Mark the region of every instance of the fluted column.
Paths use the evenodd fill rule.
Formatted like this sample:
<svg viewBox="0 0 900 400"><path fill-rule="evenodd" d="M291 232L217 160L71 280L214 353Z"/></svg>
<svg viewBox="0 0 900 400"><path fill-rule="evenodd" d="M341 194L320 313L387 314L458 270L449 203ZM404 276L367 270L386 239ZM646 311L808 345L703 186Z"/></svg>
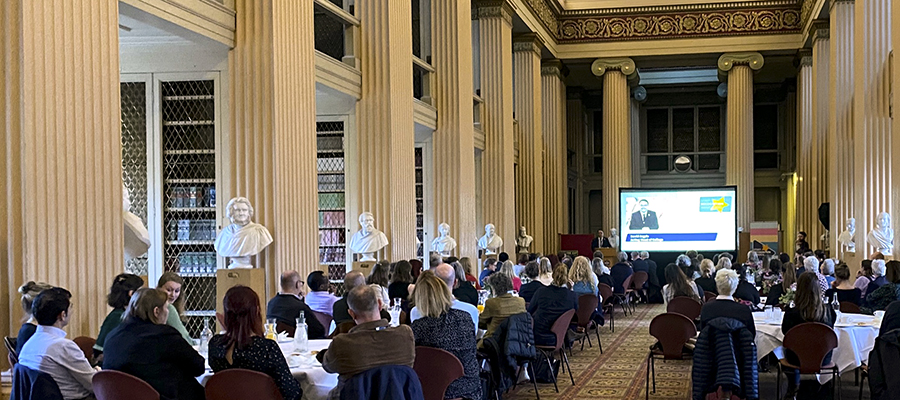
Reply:
<svg viewBox="0 0 900 400"><path fill-rule="evenodd" d="M594 61L591 67L593 75L603 78L603 105L602 138L603 142L602 201L602 225L607 231L611 228L618 228L619 214L619 188L632 187L631 110L631 101L627 78L636 73L634 61L629 58L602 58Z"/></svg>
<svg viewBox="0 0 900 400"><path fill-rule="evenodd" d="M864 241L868 232L874 225L878 214L892 210L892 181L890 101L890 76L888 57L891 47L891 0L872 0L855 2L854 62L854 135L853 139L854 153L854 186L855 190L854 213L856 217L857 251L867 255L874 249Z"/></svg>
<svg viewBox="0 0 900 400"><path fill-rule="evenodd" d="M585 156L587 149L585 145L587 132L584 106L582 98L582 92L567 88L566 112L567 116L566 129L567 133L565 150L574 152L573 160L575 179L574 213L575 217L574 226L569 226L569 231L576 232L587 232L588 217L585 211L585 201L588 197L584 195L584 175ZM566 165L566 187L568 190L568 165ZM563 218L569 222L569 215L574 211L570 210Z"/></svg>
<svg viewBox="0 0 900 400"><path fill-rule="evenodd" d="M541 43L536 34L531 33L514 38L513 49L513 58L516 96L514 109L518 125L519 161L516 170L516 209L517 225L525 226L534 240L530 250L543 252L547 250L545 244L545 195L543 181L542 103L541 60Z"/></svg>
<svg viewBox="0 0 900 400"><path fill-rule="evenodd" d="M312 25L313 7L311 3L282 0L263 2L248 0L238 0L235 4L237 11L237 41L229 57L231 108L230 159L226 164L230 178L232 195L248 197L255 207L255 221L266 226L275 240L257 259L258 266L267 270L267 288L274 293L281 271L298 269L303 276L318 269L318 257L316 151L316 127L315 102L315 56Z"/></svg>
<svg viewBox="0 0 900 400"><path fill-rule="evenodd" d="M836 163L828 161L828 155L833 153L834 138L828 127L829 122L830 72L830 50L828 26L817 23L814 27L812 55L812 95L813 99L812 126L813 143L811 156L815 165L811 182L812 186L815 191L815 201L810 205L815 211L814 225L818 228L815 236L809 236L808 241L813 249L824 249L826 244L819 238L826 232L818 217L818 207L829 199L831 176L836 175ZM830 242L834 242L835 235L831 235Z"/></svg>
<svg viewBox="0 0 900 400"><path fill-rule="evenodd" d="M43 281L71 290L75 307L67 330L70 336L95 335L109 310L104 300L113 277L123 271L123 242L118 25L118 2L113 0L79 0L39 2L23 0L0 1L0 65L4 66L0 80L0 168L0 185L6 190L0 200L0 279L3 294L0 301L0 330L13 333L21 325L21 308L17 293L17 287L28 280Z"/></svg>
<svg viewBox="0 0 900 400"><path fill-rule="evenodd" d="M381 251L378 257L393 260L414 258L416 254L415 231L415 204L414 147L412 66L412 42L411 3L407 1L359 0L356 4L360 25L360 55L362 79L362 99L357 103L358 117L358 164L359 210L373 212L377 226L387 235L390 245ZM353 226L357 216L348 216L348 226ZM356 225L351 232L358 230Z"/></svg>
<svg viewBox="0 0 900 400"><path fill-rule="evenodd" d="M736 209L738 224L746 233L750 228L750 223L754 221L754 203L755 189L754 184L753 141L753 72L763 67L763 57L758 53L726 53L719 57L718 68L728 74L728 93L726 117L727 130L726 151L726 185L737 185Z"/></svg>
<svg viewBox="0 0 900 400"><path fill-rule="evenodd" d="M797 173L787 175L783 174L782 178L785 196L782 206L783 214L783 220L781 244L784 253L793 254L793 249L797 227ZM797 141L797 96L796 89L788 91L784 105L784 134L785 140L784 149L794 149ZM782 170L796 171L796 153L786 153L782 160Z"/></svg>
<svg viewBox="0 0 900 400"><path fill-rule="evenodd" d="M800 64L798 73L797 118L797 173L798 177L797 186L797 231L790 234L795 237L798 231L805 231L808 235L808 241L812 241L815 236L816 223L814 224L813 207L815 190L812 184L813 164L812 146L813 142L813 89L812 56L810 50L806 49L800 52Z"/></svg>
<svg viewBox="0 0 900 400"><path fill-rule="evenodd" d="M476 257L476 246L474 240L468 240L478 229L475 223L475 178L472 93L473 82L472 57L471 3L467 0L431 0L433 49L432 54L435 71L436 88L434 95L438 118L434 138L435 185L435 214L437 223L445 222L450 224L453 236L457 238L458 247L456 253L459 257Z"/></svg>
<svg viewBox="0 0 900 400"><path fill-rule="evenodd" d="M482 125L485 135L485 149L483 155L483 214L485 223L495 224L497 234L504 239L503 251L514 252L516 231L514 153L512 78L512 9L507 0L474 0L473 17L479 28L479 42L481 95L484 100ZM483 230L479 230L479 236L483 234Z"/></svg>
<svg viewBox="0 0 900 400"><path fill-rule="evenodd" d="M835 174L831 177L829 199L832 212L832 254L847 262L853 271L857 268L861 259L856 258L857 254L843 253L838 239L845 226L845 221L849 218L856 218L853 214L854 193L857 189L853 181L853 144L854 58L853 46L854 8L854 1L839 0L831 2L830 17L830 87L832 95L829 100L829 133L834 139L834 149L828 153L827 160L836 167L831 170ZM863 237L858 230L855 238L858 244L863 244L858 240Z"/></svg>
<svg viewBox="0 0 900 400"><path fill-rule="evenodd" d="M543 162L544 208L544 222L545 228L544 247L546 253L555 253L559 251L559 234L567 232L567 216L566 135L565 130L566 118L565 103L566 97L563 76L564 72L562 63L558 60L549 60L542 63L541 74L543 125L542 131L544 152Z"/></svg>

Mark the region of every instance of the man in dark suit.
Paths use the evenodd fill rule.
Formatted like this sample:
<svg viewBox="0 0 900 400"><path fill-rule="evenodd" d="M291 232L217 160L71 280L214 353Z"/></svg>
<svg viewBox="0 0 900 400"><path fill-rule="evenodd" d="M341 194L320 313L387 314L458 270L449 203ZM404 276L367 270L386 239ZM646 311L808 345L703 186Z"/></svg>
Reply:
<svg viewBox="0 0 900 400"><path fill-rule="evenodd" d="M348 295L354 288L366 285L366 277L359 271L352 271L347 273L344 279L344 296L333 304L333 320L336 326L346 322L353 321L353 319L349 312ZM386 310L382 309L380 312L383 318L390 321L390 315Z"/></svg>
<svg viewBox="0 0 900 400"><path fill-rule="evenodd" d="M610 270L610 275L614 283L613 289L614 293L624 293L624 289L623 284L626 279L633 274L632 267L627 262L628 255L623 252L618 252L618 261Z"/></svg>
<svg viewBox="0 0 900 400"><path fill-rule="evenodd" d="M649 284L648 289L648 302L653 303L662 303L663 299L661 293L661 289L662 285L660 284L658 267L655 261L649 258L649 253L643 250L640 254L641 257L648 265Z"/></svg>
<svg viewBox="0 0 900 400"><path fill-rule="evenodd" d="M602 248L610 248L612 247L607 237L605 237L603 230L598 230L597 235L592 241L591 247L592 251L596 251Z"/></svg>
<svg viewBox="0 0 900 400"><path fill-rule="evenodd" d="M308 335L309 339L324 339L326 335L326 330L315 316L312 309L302 300L302 289L303 281L297 271L285 271L281 277L281 291L267 303L266 314L266 318L274 318L278 321L293 326L301 311L303 311L308 329Z"/></svg>
<svg viewBox="0 0 900 400"><path fill-rule="evenodd" d="M645 199L639 200L640 210L632 213L629 229L636 230L640 230L644 228L647 228L652 230L659 229L658 221L656 213L647 209L649 202Z"/></svg>

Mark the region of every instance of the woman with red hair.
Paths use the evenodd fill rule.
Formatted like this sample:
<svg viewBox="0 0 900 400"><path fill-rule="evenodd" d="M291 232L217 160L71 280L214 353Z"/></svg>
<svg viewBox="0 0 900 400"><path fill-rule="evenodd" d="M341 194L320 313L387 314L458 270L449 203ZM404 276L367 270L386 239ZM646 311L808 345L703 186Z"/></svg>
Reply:
<svg viewBox="0 0 900 400"><path fill-rule="evenodd" d="M239 285L228 290L223 300L226 330L224 334L218 334L212 337L209 343L209 365L215 373L230 368L249 369L267 374L272 377L284 400L298 400L303 394L298 382L292 375L280 348L275 341L264 338L261 310L259 297L251 288Z"/></svg>

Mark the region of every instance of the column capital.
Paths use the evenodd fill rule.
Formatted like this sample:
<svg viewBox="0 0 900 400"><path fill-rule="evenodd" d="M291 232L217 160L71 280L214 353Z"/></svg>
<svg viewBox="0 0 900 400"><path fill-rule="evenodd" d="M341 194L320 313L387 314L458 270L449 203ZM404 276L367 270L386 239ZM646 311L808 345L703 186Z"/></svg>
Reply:
<svg viewBox="0 0 900 400"><path fill-rule="evenodd" d="M504 20L508 25L512 26L512 16L514 12L512 7L508 0L472 0L472 19L475 20L481 19L500 18Z"/></svg>
<svg viewBox="0 0 900 400"><path fill-rule="evenodd" d="M726 72L730 71L734 65L747 65L753 70L757 70L761 69L764 63L764 58L759 52L738 52L736 53L725 53L720 56L717 63L719 70Z"/></svg>
<svg viewBox="0 0 900 400"><path fill-rule="evenodd" d="M810 32L809 33L813 43L819 40L828 40L830 36L830 24L828 20L818 20L814 21L810 28Z"/></svg>
<svg viewBox="0 0 900 400"><path fill-rule="evenodd" d="M799 68L806 67L811 67L813 63L812 53L811 49L804 49L799 50L797 54L797 60Z"/></svg>
<svg viewBox="0 0 900 400"><path fill-rule="evenodd" d="M539 57L541 56L541 47L544 43L536 33L527 33L523 34L517 35L513 38L513 53L532 51Z"/></svg>
<svg viewBox="0 0 900 400"><path fill-rule="evenodd" d="M845 3L848 4L854 4L855 0L830 0L828 5L829 9L829 10L833 9L836 5Z"/></svg>
<svg viewBox="0 0 900 400"><path fill-rule="evenodd" d="M592 73L596 76L601 77L609 70L620 70L626 77L635 74L637 70L634 61L630 58L598 58L592 63L591 68Z"/></svg>
<svg viewBox="0 0 900 400"><path fill-rule="evenodd" d="M569 72L567 67L563 64L561 60L557 59L550 59L546 60L542 60L541 65L541 76L550 75L557 75L561 81Z"/></svg>

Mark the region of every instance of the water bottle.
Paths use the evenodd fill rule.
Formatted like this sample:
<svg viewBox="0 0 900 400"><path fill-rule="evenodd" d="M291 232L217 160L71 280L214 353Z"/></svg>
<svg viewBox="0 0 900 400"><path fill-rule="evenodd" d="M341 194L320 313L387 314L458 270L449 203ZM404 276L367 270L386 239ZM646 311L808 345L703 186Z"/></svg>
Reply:
<svg viewBox="0 0 900 400"><path fill-rule="evenodd" d="M298 318L296 318L296 328L294 336L294 340L295 350L300 353L305 353L309 351L307 325L305 321L305 313L301 311Z"/></svg>
<svg viewBox="0 0 900 400"><path fill-rule="evenodd" d="M208 355L208 348L209 342L213 334L209 326L209 317L204 318L204 327L200 335L199 353L205 357Z"/></svg>
<svg viewBox="0 0 900 400"><path fill-rule="evenodd" d="M833 295L833 299L831 303L831 305L833 309L836 313L840 311L840 303L838 299L837 293L834 293Z"/></svg>

